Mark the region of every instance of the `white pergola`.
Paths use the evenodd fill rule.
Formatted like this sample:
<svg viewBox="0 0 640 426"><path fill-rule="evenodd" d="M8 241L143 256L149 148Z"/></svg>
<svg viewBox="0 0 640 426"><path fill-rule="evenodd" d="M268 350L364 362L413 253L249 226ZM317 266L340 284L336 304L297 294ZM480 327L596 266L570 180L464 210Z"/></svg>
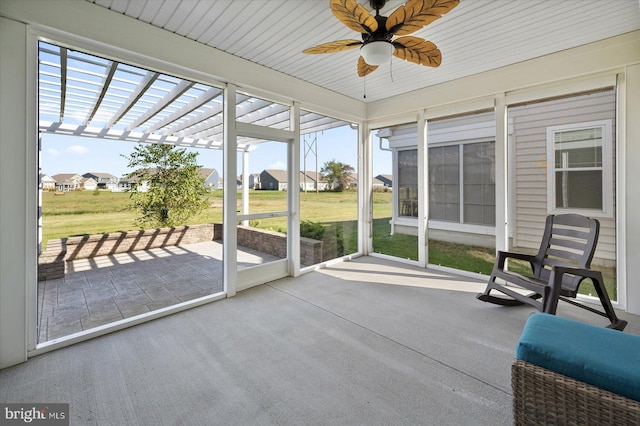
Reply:
<svg viewBox="0 0 640 426"><path fill-rule="evenodd" d="M41 41L39 45L39 132L46 133L146 143L161 143L198 148L221 149L223 142L223 88L187 80L155 71L147 70ZM290 130L290 106L237 92L235 101L237 122L282 130ZM307 111L300 111L300 134L317 132L350 124L344 121ZM257 143L264 141L251 138L239 138L237 150L248 151Z"/></svg>

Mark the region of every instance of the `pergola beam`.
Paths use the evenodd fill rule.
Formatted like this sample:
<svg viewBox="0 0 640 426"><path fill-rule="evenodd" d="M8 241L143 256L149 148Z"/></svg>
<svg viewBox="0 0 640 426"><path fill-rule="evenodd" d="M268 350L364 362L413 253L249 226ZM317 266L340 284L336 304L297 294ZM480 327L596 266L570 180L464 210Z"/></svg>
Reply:
<svg viewBox="0 0 640 426"><path fill-rule="evenodd" d="M131 123L127 128L128 131L133 130L153 118L157 114L178 98L188 90L195 85L195 82L191 82L186 80L181 80L172 90L163 97L164 98Z"/></svg>
<svg viewBox="0 0 640 426"><path fill-rule="evenodd" d="M149 71L144 76L142 80L131 94L127 100L108 122L105 127L109 128L113 126L128 112L153 84L157 80L160 75L159 73Z"/></svg>

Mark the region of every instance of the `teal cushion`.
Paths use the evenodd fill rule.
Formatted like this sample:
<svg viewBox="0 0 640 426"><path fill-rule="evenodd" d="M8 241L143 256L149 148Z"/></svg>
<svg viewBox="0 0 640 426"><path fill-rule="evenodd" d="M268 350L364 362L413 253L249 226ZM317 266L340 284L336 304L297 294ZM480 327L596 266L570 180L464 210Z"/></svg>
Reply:
<svg viewBox="0 0 640 426"><path fill-rule="evenodd" d="M544 313L535 313L527 320L516 350L517 358L575 379L632 399L640 401L640 336L633 335L610 329L599 327Z"/></svg>

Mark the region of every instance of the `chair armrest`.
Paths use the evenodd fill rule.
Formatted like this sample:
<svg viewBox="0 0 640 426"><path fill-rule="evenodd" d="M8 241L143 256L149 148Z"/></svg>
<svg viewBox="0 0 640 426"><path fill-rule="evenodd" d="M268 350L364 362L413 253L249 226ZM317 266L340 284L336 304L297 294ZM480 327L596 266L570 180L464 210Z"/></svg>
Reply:
<svg viewBox="0 0 640 426"><path fill-rule="evenodd" d="M599 271L587 268L581 268L562 266L554 266L551 271L550 284L551 285L556 282L561 283L563 282L563 277L566 273L574 276L581 277L578 281L575 281L575 288L569 288L565 286L561 287L566 291L573 292L577 291L578 286L584 279L589 278L594 282L594 287L597 289L600 284L604 289L604 279L601 272Z"/></svg>
<svg viewBox="0 0 640 426"><path fill-rule="evenodd" d="M558 299L561 293L562 288L563 276L566 274L582 277L582 279L589 278L594 281L594 286L601 300L603 296L601 293L604 288L604 280L601 272L596 270L585 268L580 268L561 266L554 266L551 270L549 279L550 295L544 303L544 312L554 314L556 309ZM577 289L567 289L567 291L574 291Z"/></svg>
<svg viewBox="0 0 640 426"><path fill-rule="evenodd" d="M564 274L569 274L586 278L589 278L603 282L602 272L596 270L585 268L580 268L560 266L554 266L552 269L552 281L556 281L553 278L561 280Z"/></svg>
<svg viewBox="0 0 640 426"><path fill-rule="evenodd" d="M502 251L498 251L496 261L496 267L504 271L504 264L507 259L512 259L528 261L533 269L533 264L535 259L535 255L526 254L522 253L514 252Z"/></svg>

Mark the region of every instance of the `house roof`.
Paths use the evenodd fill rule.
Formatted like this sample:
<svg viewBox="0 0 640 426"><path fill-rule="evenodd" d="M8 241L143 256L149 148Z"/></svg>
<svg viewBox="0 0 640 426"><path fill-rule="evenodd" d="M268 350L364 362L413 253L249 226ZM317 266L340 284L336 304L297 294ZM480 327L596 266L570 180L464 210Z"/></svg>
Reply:
<svg viewBox="0 0 640 426"><path fill-rule="evenodd" d="M306 173L307 179L311 179L312 181L319 182L326 182L326 179L319 173L315 171L306 171ZM301 178L300 176L301 181L304 181L304 177L305 173L301 171Z"/></svg>
<svg viewBox="0 0 640 426"><path fill-rule="evenodd" d="M281 183L287 183L288 179L287 172L286 170L272 170L265 170L261 173L266 173L276 180ZM313 171L306 171L306 181L309 182L310 180L316 182L326 182L326 179L323 178L319 172ZM302 170L300 173L300 182L305 182L305 174Z"/></svg>
<svg viewBox="0 0 640 426"><path fill-rule="evenodd" d="M62 174L57 174L52 176L52 177L57 183L61 183L70 181L75 180L79 180L83 177L79 175L71 173L60 173Z"/></svg>
<svg viewBox="0 0 640 426"><path fill-rule="evenodd" d="M88 174L89 175L104 179L117 179L117 177L109 173L93 172L88 172L82 175L86 178Z"/></svg>
<svg viewBox="0 0 640 426"><path fill-rule="evenodd" d="M372 183L375 187L375 185L384 185L385 183L385 182L379 179L377 178L379 177L375 177L372 179Z"/></svg>
<svg viewBox="0 0 640 426"><path fill-rule="evenodd" d="M216 171L214 168L199 168L198 171L199 178L200 177L206 180L207 179Z"/></svg>
<svg viewBox="0 0 640 426"><path fill-rule="evenodd" d="M269 175L275 180L281 183L287 183L288 179L287 172L286 170L268 169L269 170L265 169L261 174L261 181L262 179L262 175L265 174Z"/></svg>

